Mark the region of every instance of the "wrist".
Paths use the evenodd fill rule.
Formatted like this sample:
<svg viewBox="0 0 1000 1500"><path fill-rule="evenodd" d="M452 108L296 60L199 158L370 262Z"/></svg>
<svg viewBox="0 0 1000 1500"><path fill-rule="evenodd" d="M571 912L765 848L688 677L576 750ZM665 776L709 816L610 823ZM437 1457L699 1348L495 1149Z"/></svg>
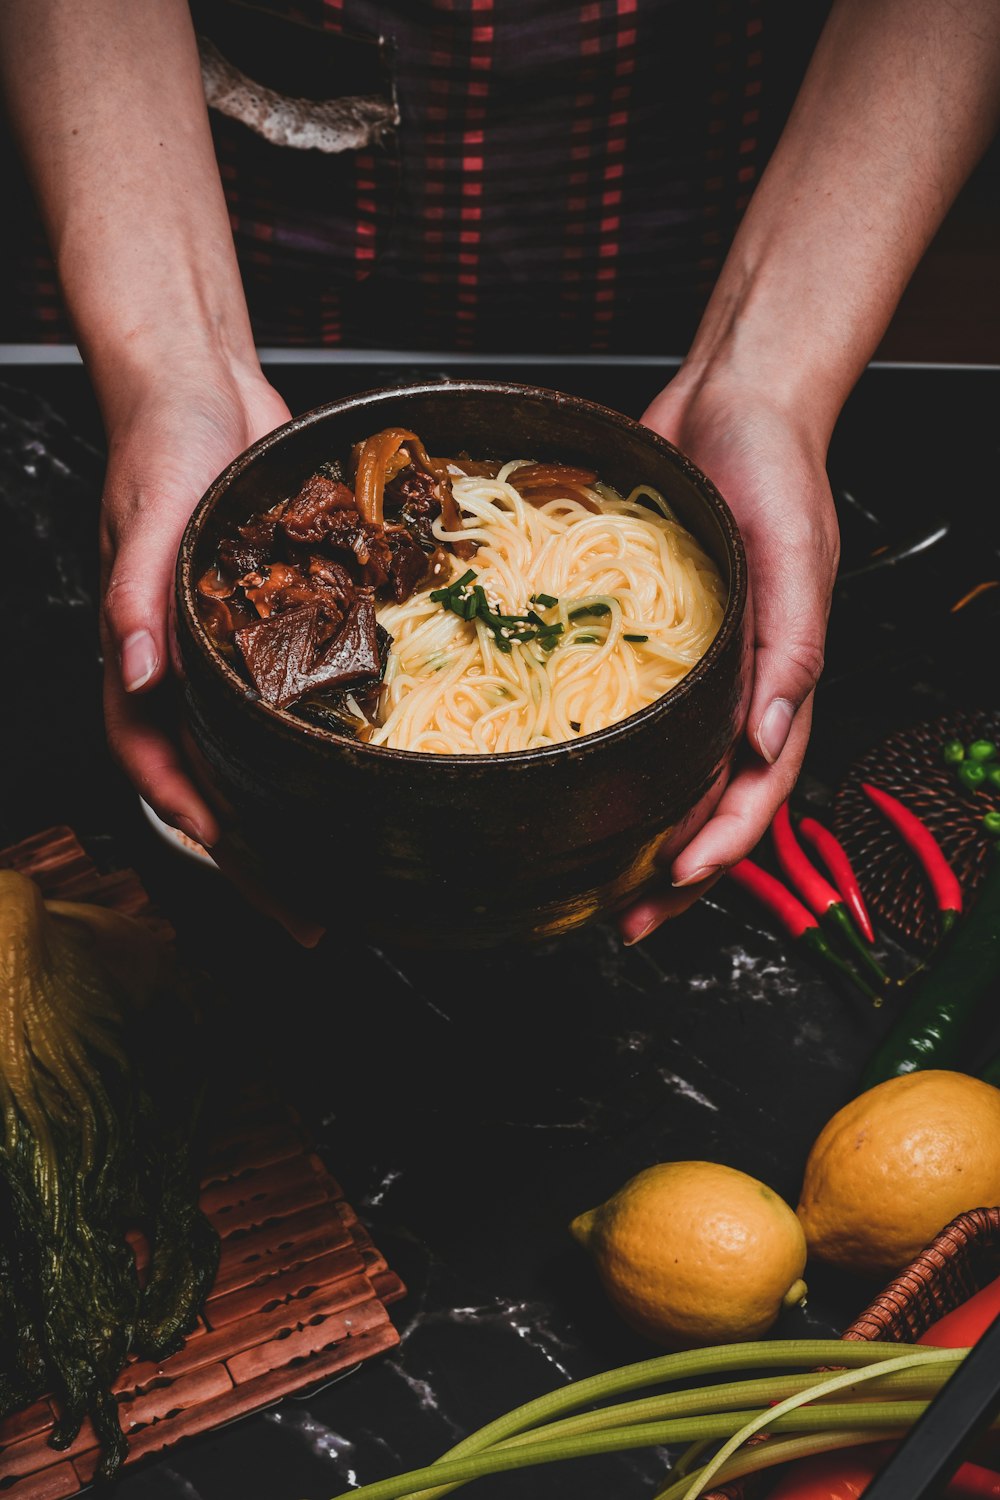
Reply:
<svg viewBox="0 0 1000 1500"><path fill-rule="evenodd" d="M169 330L157 324L141 325L121 336L105 332L94 338L81 340L81 352L97 396L106 431L110 434L134 427L141 419L142 413L168 404L179 405L208 393L237 405L251 402L254 392L267 386L251 336L234 338L231 331L217 323L192 320Z"/></svg>
<svg viewBox="0 0 1000 1500"><path fill-rule="evenodd" d="M835 422L868 357L868 344L852 341L848 319L824 306L822 299L794 298L775 265L768 266L765 260L756 268L729 265L712 298L676 382L688 400L733 398L765 405L810 439L810 445L825 454Z"/></svg>

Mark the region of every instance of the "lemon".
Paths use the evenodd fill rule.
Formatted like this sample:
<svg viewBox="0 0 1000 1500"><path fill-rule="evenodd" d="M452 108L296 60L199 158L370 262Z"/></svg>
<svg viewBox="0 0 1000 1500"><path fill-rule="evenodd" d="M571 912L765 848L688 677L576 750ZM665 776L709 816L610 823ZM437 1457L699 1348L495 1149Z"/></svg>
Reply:
<svg viewBox="0 0 1000 1500"><path fill-rule="evenodd" d="M632 1327L665 1348L681 1348L751 1339L763 1335L774 1323L782 1306L802 1300L806 1290L801 1278L807 1256L802 1229L791 1208L765 1184L736 1169L710 1161L661 1162L639 1173L602 1205L578 1216L570 1225L571 1233L591 1252L602 1282L615 1308Z"/></svg>
<svg viewBox="0 0 1000 1500"><path fill-rule="evenodd" d="M859 1095L834 1115L817 1138L807 1161L798 1212L811 1254L825 1261L863 1273L885 1273L901 1270L956 1215L973 1208L1000 1204L1000 1090L975 1078L953 1071L927 1070L892 1078Z"/></svg>

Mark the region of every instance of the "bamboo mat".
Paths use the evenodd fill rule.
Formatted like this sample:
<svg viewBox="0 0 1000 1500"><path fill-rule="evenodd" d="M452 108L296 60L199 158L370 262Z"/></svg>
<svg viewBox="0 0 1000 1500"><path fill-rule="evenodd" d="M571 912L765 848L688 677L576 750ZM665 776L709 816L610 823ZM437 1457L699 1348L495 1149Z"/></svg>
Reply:
<svg viewBox="0 0 1000 1500"><path fill-rule="evenodd" d="M180 1351L160 1364L130 1360L114 1387L130 1450L125 1465L318 1384L399 1343L385 1306L405 1293L316 1152L301 1118L264 1086L249 1086L236 1099L206 1151L200 1203L222 1242L219 1272L198 1324ZM0 1423L0 1491L6 1500L59 1500L75 1494L92 1479L100 1453L89 1420L72 1446L60 1454L47 1445L55 1418L53 1401L47 1397ZM167 937L172 929L154 910L134 871L100 874L69 828L52 828L0 853L0 865L33 876L47 897L92 901L141 918ZM141 1275L149 1250L138 1232L129 1235Z"/></svg>

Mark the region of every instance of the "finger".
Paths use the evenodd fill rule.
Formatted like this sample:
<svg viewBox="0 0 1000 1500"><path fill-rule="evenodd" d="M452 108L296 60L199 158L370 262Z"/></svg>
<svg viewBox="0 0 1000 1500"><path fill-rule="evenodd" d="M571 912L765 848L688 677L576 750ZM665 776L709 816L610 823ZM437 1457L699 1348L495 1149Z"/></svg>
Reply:
<svg viewBox="0 0 1000 1500"><path fill-rule="evenodd" d="M250 875L234 839L225 835L212 850L212 857L220 870L252 906L280 923L295 941L307 948L315 947L326 931L324 926L294 911ZM196 742L186 721L181 721L179 739L183 753L193 775L202 787L210 790L215 803L227 821L237 823L236 812L219 788L201 751Z"/></svg>
<svg viewBox="0 0 1000 1500"><path fill-rule="evenodd" d="M316 946L327 929L321 924L292 910L274 893L266 889L249 874L237 848L224 839L212 852L212 856L219 868L254 908L280 923L294 940L304 947L311 948Z"/></svg>
<svg viewBox="0 0 1000 1500"><path fill-rule="evenodd" d="M171 734L160 720L166 716L160 705L149 699L140 701L125 693L118 671L106 663L104 697L105 721L109 748L114 758L131 780L143 798L163 820L180 829L208 849L218 842L221 831L215 814L191 781Z"/></svg>
<svg viewBox="0 0 1000 1500"><path fill-rule="evenodd" d="M665 921L680 915L696 902L721 876L723 871L719 870L697 883L678 890L665 881L656 885L640 899L618 916L617 923L619 932L626 946L631 946L646 937Z"/></svg>
<svg viewBox="0 0 1000 1500"><path fill-rule="evenodd" d="M778 807L787 799L796 781L805 753L811 724L813 701L811 694L795 716L781 753L772 766L757 759L740 769L727 787L713 816L674 861L671 872L672 885L682 888L725 870L751 852L768 828Z"/></svg>
<svg viewBox="0 0 1000 1500"><path fill-rule="evenodd" d="M176 524L171 512L155 513L151 500L139 494L123 504L119 499L105 501L106 513L116 513L117 547L109 539L104 549L109 561L102 611L109 640L109 665L113 663L126 693L147 692L161 680L169 665L167 621L177 543Z"/></svg>
<svg viewBox="0 0 1000 1500"><path fill-rule="evenodd" d="M747 719L747 738L766 763L772 766L779 759L798 713L815 688L824 666L824 643L838 553L837 532L824 509L815 520L801 513L792 526L775 535L772 520L754 524L747 534L747 547L753 585L754 637L754 684Z"/></svg>

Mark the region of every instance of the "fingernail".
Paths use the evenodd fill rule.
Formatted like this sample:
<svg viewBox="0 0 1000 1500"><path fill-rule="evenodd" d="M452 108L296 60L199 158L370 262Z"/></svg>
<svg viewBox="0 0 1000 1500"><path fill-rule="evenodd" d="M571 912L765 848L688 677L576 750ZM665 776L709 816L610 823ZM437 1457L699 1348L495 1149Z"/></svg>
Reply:
<svg viewBox="0 0 1000 1500"><path fill-rule="evenodd" d="M175 827L206 849L211 848L211 842L195 821L183 815L174 816L173 822Z"/></svg>
<svg viewBox="0 0 1000 1500"><path fill-rule="evenodd" d="M774 764L785 746L794 716L794 708L788 701L780 698L773 701L763 716L757 735L758 750L768 764Z"/></svg>
<svg viewBox="0 0 1000 1500"><path fill-rule="evenodd" d="M652 933L662 923L662 917L658 914L651 917L635 932L629 933L623 928L618 929L624 946L630 947L640 942Z"/></svg>
<svg viewBox="0 0 1000 1500"><path fill-rule="evenodd" d="M149 631L144 628L130 634L124 641L120 656L121 672L124 686L127 692L135 692L147 683L156 670L158 663L158 655L154 641Z"/></svg>
<svg viewBox="0 0 1000 1500"><path fill-rule="evenodd" d="M706 879L720 871L722 866L718 864L709 864L698 867L692 874L680 879L671 880L672 885L676 888L688 887Z"/></svg>

